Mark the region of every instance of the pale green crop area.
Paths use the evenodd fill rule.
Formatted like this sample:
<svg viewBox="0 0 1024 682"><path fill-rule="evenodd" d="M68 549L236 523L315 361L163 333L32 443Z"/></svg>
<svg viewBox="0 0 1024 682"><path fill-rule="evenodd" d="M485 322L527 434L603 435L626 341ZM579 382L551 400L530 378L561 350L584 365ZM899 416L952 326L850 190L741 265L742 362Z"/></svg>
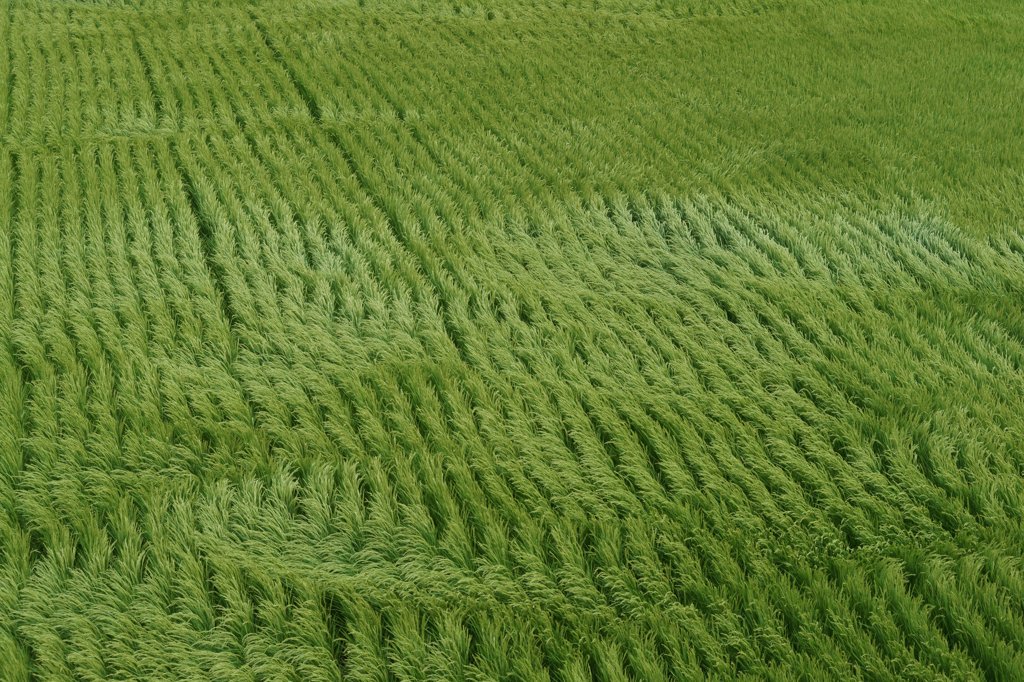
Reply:
<svg viewBox="0 0 1024 682"><path fill-rule="evenodd" d="M1018 1L718 0L78 1L8 0L0 5L0 680L1020 680L1024 678L1024 13Z"/></svg>

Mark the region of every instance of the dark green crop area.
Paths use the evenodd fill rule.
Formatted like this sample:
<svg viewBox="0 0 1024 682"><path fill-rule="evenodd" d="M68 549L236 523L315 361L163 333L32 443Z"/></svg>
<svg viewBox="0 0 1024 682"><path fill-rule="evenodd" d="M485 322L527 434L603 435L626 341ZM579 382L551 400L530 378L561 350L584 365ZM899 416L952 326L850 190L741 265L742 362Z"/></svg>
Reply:
<svg viewBox="0 0 1024 682"><path fill-rule="evenodd" d="M8 0L0 5L0 680L846 680L1024 680L1024 12L1017 0L820 0L114 1Z"/></svg>

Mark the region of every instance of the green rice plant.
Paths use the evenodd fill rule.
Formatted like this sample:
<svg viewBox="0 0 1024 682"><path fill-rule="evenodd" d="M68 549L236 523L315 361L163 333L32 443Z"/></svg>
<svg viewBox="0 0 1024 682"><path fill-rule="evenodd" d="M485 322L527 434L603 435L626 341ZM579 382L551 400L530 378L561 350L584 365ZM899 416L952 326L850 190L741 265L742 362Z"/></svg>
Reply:
<svg viewBox="0 0 1024 682"><path fill-rule="evenodd" d="M0 679L1016 679L1021 668L1021 475L1024 241L1020 234L1018 11L1002 0L969 5L946 0L894 8L876 2L742 1L458 2L11 2L0 10Z"/></svg>

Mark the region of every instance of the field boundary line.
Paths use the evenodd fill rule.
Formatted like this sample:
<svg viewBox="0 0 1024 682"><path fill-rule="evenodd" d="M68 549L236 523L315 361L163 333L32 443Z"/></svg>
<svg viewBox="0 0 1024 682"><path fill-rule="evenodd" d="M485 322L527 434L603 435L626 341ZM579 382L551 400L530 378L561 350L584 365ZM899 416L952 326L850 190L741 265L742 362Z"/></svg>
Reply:
<svg viewBox="0 0 1024 682"><path fill-rule="evenodd" d="M6 102L2 113L4 117L0 126L0 131L5 137L9 134L11 125L11 118L13 114L14 78L15 78L14 69L13 27L15 14L13 2L9 2L7 6L7 12L6 33L3 37L6 42L7 59L5 76L6 80Z"/></svg>
<svg viewBox="0 0 1024 682"><path fill-rule="evenodd" d="M293 86L303 101L313 121L319 124L322 120L322 113L319 105L311 92L294 69L288 62L281 51L277 46L263 22L258 18L254 10L249 9L247 13L249 18L276 62L280 65Z"/></svg>
<svg viewBox="0 0 1024 682"><path fill-rule="evenodd" d="M217 304L221 311L228 329L236 343L244 336L237 333L235 317L232 313L230 293L220 273L221 268L215 263L210 245L211 237L210 232L213 227L209 224L209 220L199 204L195 181L183 162L181 148L176 140L169 145L172 151L174 165L182 184L182 190L186 199L187 206L195 221L200 253L204 268L209 274L211 284L217 296Z"/></svg>
<svg viewBox="0 0 1024 682"><path fill-rule="evenodd" d="M134 29L132 32L132 43L133 49L140 61L148 86L153 104L157 127L159 127L164 117L164 106L157 85L150 61L146 56L139 42L137 33Z"/></svg>

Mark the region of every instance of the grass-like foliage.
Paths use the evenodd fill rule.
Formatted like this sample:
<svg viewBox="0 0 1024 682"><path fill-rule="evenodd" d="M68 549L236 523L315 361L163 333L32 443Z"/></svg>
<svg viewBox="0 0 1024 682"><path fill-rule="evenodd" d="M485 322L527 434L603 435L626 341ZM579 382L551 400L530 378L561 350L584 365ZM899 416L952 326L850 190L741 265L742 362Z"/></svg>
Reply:
<svg viewBox="0 0 1024 682"><path fill-rule="evenodd" d="M1024 78L1024 14L1016 2L817 0L116 1L7 0L0 9L0 680L355 680L1024 679Z"/></svg>

